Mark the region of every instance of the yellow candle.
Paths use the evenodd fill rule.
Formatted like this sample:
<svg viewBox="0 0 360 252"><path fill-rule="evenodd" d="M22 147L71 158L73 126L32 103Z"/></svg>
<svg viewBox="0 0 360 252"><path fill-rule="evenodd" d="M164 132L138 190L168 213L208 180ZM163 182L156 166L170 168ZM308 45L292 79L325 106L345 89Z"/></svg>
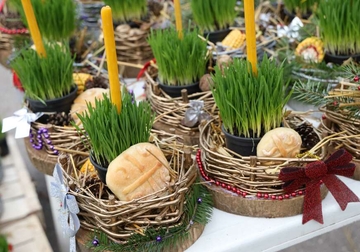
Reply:
<svg viewBox="0 0 360 252"><path fill-rule="evenodd" d="M113 104L115 104L119 114L121 111L121 96L120 83L118 73L117 57L116 52L114 33L112 14L111 8L108 6L104 6L101 10L102 25L107 62L108 73L109 77L110 89L110 98Z"/></svg>
<svg viewBox="0 0 360 252"><path fill-rule="evenodd" d="M176 29L178 32L178 33L180 40L183 36L182 30L182 20L181 9L180 0L174 0L174 7L175 15Z"/></svg>
<svg viewBox="0 0 360 252"><path fill-rule="evenodd" d="M30 1L31 0L21 0L22 4L26 17L31 36L33 41L36 48L37 53L41 56L45 57L46 56L46 52L44 46L41 36L38 26L33 9L32 5Z"/></svg>
<svg viewBox="0 0 360 252"><path fill-rule="evenodd" d="M253 73L257 74L257 61L256 40L255 23L254 4L254 0L244 0L244 7L245 21L246 41L247 55L247 59L251 64Z"/></svg>

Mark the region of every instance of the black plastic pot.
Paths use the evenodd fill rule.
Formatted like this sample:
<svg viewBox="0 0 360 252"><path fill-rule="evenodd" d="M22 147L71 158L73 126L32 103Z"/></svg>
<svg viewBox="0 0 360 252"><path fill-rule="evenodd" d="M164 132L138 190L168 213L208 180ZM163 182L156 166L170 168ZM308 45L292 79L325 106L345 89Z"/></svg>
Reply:
<svg viewBox="0 0 360 252"><path fill-rule="evenodd" d="M93 166L94 166L101 181L105 184L106 184L106 177L107 171L107 167L102 167L104 166L100 165L94 160L92 155L90 155L90 161Z"/></svg>
<svg viewBox="0 0 360 252"><path fill-rule="evenodd" d="M222 125L222 130L225 135L226 143L226 147L231 150L241 155L242 156L256 156L256 152L258 143L260 142L261 138L247 138L243 137L235 136L229 133L225 130L223 126Z"/></svg>
<svg viewBox="0 0 360 252"><path fill-rule="evenodd" d="M167 85L159 83L160 88L171 97L181 97L181 91L184 89L186 89L188 95L199 92L202 92L199 86L199 82L196 82L196 83L184 86L175 86Z"/></svg>
<svg viewBox="0 0 360 252"><path fill-rule="evenodd" d="M335 64L342 65L344 61L348 60L351 56L355 62L360 62L360 54L350 55L335 55L328 52L326 52L325 55L324 59L326 63L330 63L330 62Z"/></svg>
<svg viewBox="0 0 360 252"><path fill-rule="evenodd" d="M4 138L0 139L0 156L3 157L9 154L9 150L6 138L5 136Z"/></svg>
<svg viewBox="0 0 360 252"><path fill-rule="evenodd" d="M283 9L285 16L286 14L289 18L289 21L291 21L298 15L294 12L290 12L285 6ZM312 14L312 11L308 10L306 13L302 14L300 18L305 20L309 19Z"/></svg>
<svg viewBox="0 0 360 252"><path fill-rule="evenodd" d="M70 93L62 97L50 100L45 100L44 103L38 100L33 100L29 98L27 98L29 105L29 106L33 113L40 112L64 112L68 113L70 111L71 107L72 104L77 95L77 92L78 88L76 84L71 90Z"/></svg>
<svg viewBox="0 0 360 252"><path fill-rule="evenodd" d="M215 44L217 43L215 42L220 42L229 34L231 30L229 29L223 29L225 30L221 30L209 32L204 32L204 36L206 39L207 37L209 41Z"/></svg>

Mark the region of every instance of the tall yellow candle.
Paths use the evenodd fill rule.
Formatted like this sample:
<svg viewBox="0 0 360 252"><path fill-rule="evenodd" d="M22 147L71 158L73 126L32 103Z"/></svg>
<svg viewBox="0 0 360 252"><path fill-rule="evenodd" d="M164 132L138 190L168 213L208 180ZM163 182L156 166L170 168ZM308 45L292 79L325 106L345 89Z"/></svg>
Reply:
<svg viewBox="0 0 360 252"><path fill-rule="evenodd" d="M250 63L251 63L252 67L252 71L256 74L257 74L257 61L256 40L255 22L254 5L254 0L244 0L244 4L245 24L246 38L247 58Z"/></svg>
<svg viewBox="0 0 360 252"><path fill-rule="evenodd" d="M110 98L113 104L115 104L119 114L121 111L121 94L119 77L118 72L118 68L116 51L114 33L112 14L111 8L109 6L105 6L101 8L101 13L103 32L104 40L107 63L110 87Z"/></svg>
<svg viewBox="0 0 360 252"><path fill-rule="evenodd" d="M33 41L36 48L37 53L41 56L46 57L46 52L44 46L39 29L35 16L32 5L30 0L21 0L22 4L26 17L31 36Z"/></svg>
<svg viewBox="0 0 360 252"><path fill-rule="evenodd" d="M174 5L175 17L176 29L178 32L179 38L181 39L183 37L182 21L181 9L180 0L174 0Z"/></svg>

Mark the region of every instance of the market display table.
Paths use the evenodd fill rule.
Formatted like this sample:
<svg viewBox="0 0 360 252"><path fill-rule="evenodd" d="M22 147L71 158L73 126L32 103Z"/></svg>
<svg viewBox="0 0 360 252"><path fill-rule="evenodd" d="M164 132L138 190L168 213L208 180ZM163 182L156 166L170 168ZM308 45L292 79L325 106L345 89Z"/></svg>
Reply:
<svg viewBox="0 0 360 252"><path fill-rule="evenodd" d="M10 151L9 155L2 159L2 167L4 174L3 180L0 183L0 190L3 207L3 211L0 217L0 233L5 235L9 243L13 245L13 252L27 252L32 251L51 252L52 250L47 238L43 229L44 222L44 218L42 210L35 188L24 163L14 138L8 137L7 139Z"/></svg>
<svg viewBox="0 0 360 252"><path fill-rule="evenodd" d="M230 214L216 209L213 210L213 215L210 223L206 226L202 235L186 252L208 251L207 252L231 251L238 252L277 251L286 248L314 237L331 231L360 220L360 203L349 203L345 211L341 211L340 207L332 195L329 192L322 204L324 224L321 224L312 220L302 226L302 215L290 217L269 219L265 218L261 218L247 217ZM339 177L356 195L360 197L360 181L358 181L343 177Z"/></svg>

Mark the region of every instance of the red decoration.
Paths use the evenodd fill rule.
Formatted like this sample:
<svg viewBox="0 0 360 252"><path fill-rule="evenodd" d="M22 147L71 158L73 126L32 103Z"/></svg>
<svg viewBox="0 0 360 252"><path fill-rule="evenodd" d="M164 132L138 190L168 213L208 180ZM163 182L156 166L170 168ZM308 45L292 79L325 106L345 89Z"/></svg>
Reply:
<svg viewBox="0 0 360 252"><path fill-rule="evenodd" d="M24 90L21 83L19 78L15 72L13 70L13 84L15 87L21 91L25 91Z"/></svg>
<svg viewBox="0 0 360 252"><path fill-rule="evenodd" d="M137 80L138 80L143 76L145 72L151 65L156 63L156 59L155 58L149 61L150 62L145 63L143 67L139 72L137 76Z"/></svg>
<svg viewBox="0 0 360 252"><path fill-rule="evenodd" d="M303 224L313 219L323 224L323 219L321 205L321 197L320 186L323 182L332 194L340 206L342 210L345 210L349 202L360 202L359 198L339 179L335 175L340 175L349 177L353 176L355 169L355 164L351 163L353 156L344 149L340 149L334 153L325 161L318 161L308 164L305 168L299 167L287 167L282 169L278 178L285 182L284 187L285 192L289 193L294 191L304 185L306 186L305 192L303 214Z"/></svg>
<svg viewBox="0 0 360 252"><path fill-rule="evenodd" d="M360 79L360 77L359 76L355 76L354 79L355 82L358 82Z"/></svg>

